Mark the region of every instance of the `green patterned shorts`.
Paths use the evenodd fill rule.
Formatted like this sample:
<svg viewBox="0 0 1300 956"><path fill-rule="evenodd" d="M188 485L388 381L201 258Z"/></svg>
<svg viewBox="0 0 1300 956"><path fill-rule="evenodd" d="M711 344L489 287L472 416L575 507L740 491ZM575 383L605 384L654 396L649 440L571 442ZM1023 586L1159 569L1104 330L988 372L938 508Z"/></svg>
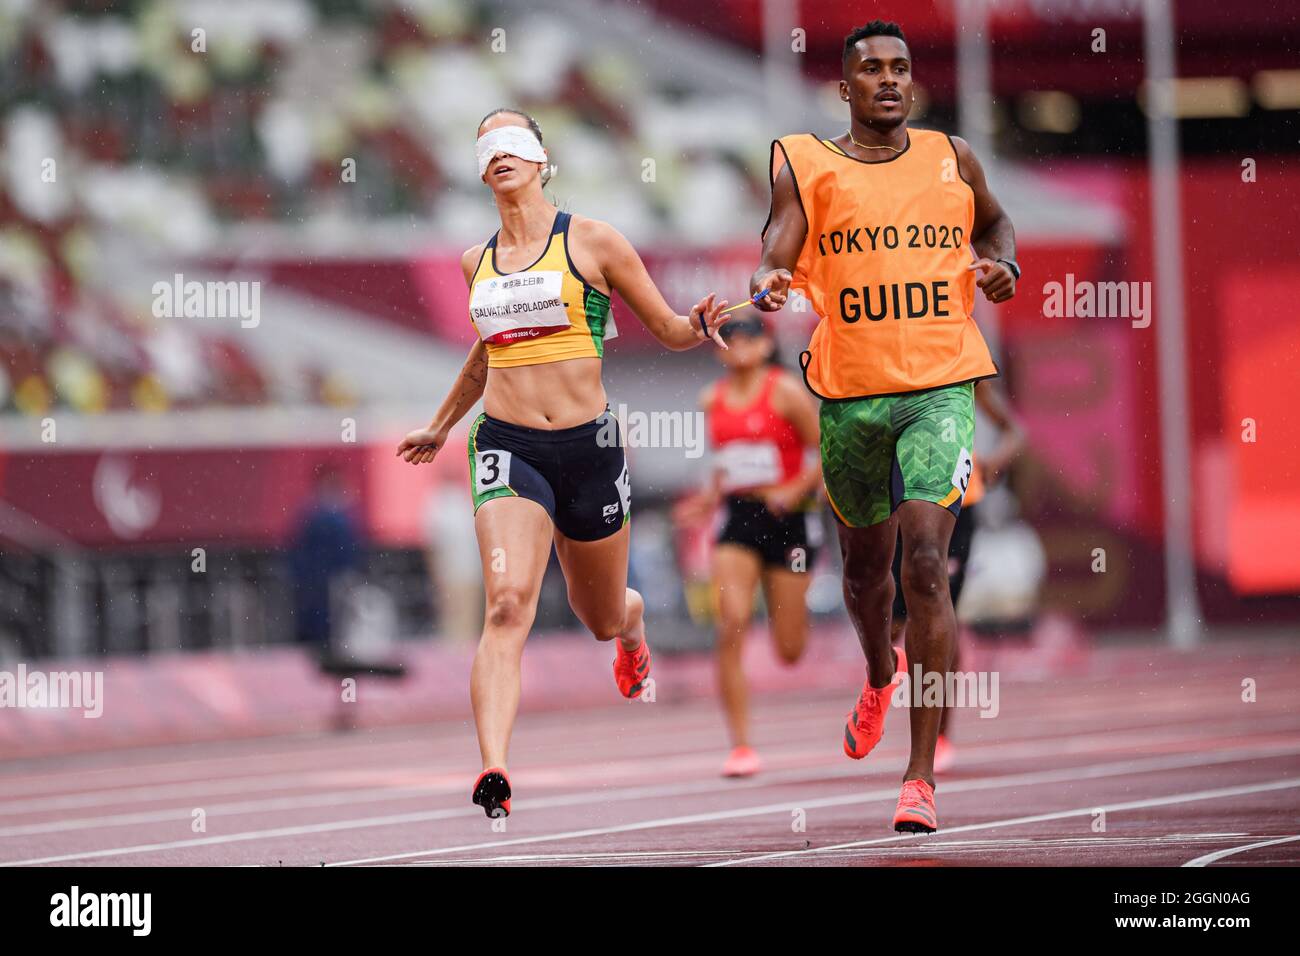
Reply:
<svg viewBox="0 0 1300 956"><path fill-rule="evenodd" d="M834 513L849 527L866 527L888 519L903 500L930 500L958 515L971 472L974 430L973 385L968 383L908 394L822 403L820 413L822 469L825 485Z"/></svg>

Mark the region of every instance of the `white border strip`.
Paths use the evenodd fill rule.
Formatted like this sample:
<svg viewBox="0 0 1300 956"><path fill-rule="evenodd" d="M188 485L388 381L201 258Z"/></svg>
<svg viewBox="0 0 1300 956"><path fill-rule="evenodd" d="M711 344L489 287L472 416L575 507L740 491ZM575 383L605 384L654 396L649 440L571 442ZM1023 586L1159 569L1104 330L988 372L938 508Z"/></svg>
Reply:
<svg viewBox="0 0 1300 956"><path fill-rule="evenodd" d="M1217 851L1198 857L1183 864L1183 867L1203 867L1235 854L1269 846L1300 840L1300 834L1269 840Z"/></svg>

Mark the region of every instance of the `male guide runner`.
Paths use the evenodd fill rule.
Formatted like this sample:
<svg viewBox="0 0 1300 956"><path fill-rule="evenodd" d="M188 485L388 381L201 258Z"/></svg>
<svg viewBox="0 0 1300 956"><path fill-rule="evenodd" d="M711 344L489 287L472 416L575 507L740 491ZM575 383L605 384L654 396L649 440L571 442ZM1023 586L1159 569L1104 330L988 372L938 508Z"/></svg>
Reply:
<svg viewBox="0 0 1300 956"><path fill-rule="evenodd" d="M1020 270L1014 259L1014 230L967 143L939 132L909 129L906 121L913 102L912 61L899 25L876 20L854 31L845 39L839 95L849 106L850 129L831 140L804 133L781 137L772 146L772 207L750 292L769 292L756 306L766 312L781 309L792 286L804 293L821 319L801 360L806 386L822 400L820 419L823 475L842 550L844 599L867 660L867 680L845 727L844 750L853 759L863 758L879 740L892 687L910 657L925 673L949 671L954 650L956 625L947 577L949 541L972 470L974 382L999 374L972 316L977 286L992 303L1012 298ZM933 832L938 826L933 791L934 753L942 707L910 709L911 753L893 825L898 831ZM900 531L903 551L902 585L909 615L905 650L890 651L891 560Z"/></svg>

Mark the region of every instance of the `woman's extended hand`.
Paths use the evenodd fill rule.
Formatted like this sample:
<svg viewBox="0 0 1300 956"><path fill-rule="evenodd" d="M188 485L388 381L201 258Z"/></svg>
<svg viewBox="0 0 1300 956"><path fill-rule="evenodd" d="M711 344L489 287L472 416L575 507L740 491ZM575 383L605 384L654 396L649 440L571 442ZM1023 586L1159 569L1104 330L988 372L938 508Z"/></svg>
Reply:
<svg viewBox="0 0 1300 956"><path fill-rule="evenodd" d="M399 444L396 455L413 464L429 463L433 461L437 453L446 444L447 434L429 429L419 429L409 432Z"/></svg>
<svg viewBox="0 0 1300 956"><path fill-rule="evenodd" d="M700 340L711 339L721 348L725 350L729 346L715 333L727 320L729 316L721 314L728 304L726 299L715 302L715 294L711 293L690 309L689 319L696 338Z"/></svg>

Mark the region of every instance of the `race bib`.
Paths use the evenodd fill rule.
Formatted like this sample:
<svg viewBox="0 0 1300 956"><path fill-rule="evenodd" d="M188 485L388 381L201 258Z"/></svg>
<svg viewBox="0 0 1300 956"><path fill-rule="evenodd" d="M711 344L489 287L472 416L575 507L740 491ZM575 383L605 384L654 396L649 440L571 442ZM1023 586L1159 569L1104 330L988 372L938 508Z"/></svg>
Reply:
<svg viewBox="0 0 1300 956"><path fill-rule="evenodd" d="M490 491L509 486L512 456L510 452L496 449L489 449L476 452L474 473L476 494L484 494Z"/></svg>
<svg viewBox="0 0 1300 956"><path fill-rule="evenodd" d="M725 444L718 450L717 461L722 477L722 487L724 491L778 484L782 476L780 455L777 446L771 442L751 442L737 441Z"/></svg>
<svg viewBox="0 0 1300 956"><path fill-rule="evenodd" d="M969 486L973 470L973 460L969 451L963 447L960 451L955 469L951 480L953 486L959 490L964 496Z"/></svg>
<svg viewBox="0 0 1300 956"><path fill-rule="evenodd" d="M470 315L481 339L488 344L501 344L553 334L569 327L570 321L562 295L562 271L538 271L480 280L475 284L470 301Z"/></svg>

